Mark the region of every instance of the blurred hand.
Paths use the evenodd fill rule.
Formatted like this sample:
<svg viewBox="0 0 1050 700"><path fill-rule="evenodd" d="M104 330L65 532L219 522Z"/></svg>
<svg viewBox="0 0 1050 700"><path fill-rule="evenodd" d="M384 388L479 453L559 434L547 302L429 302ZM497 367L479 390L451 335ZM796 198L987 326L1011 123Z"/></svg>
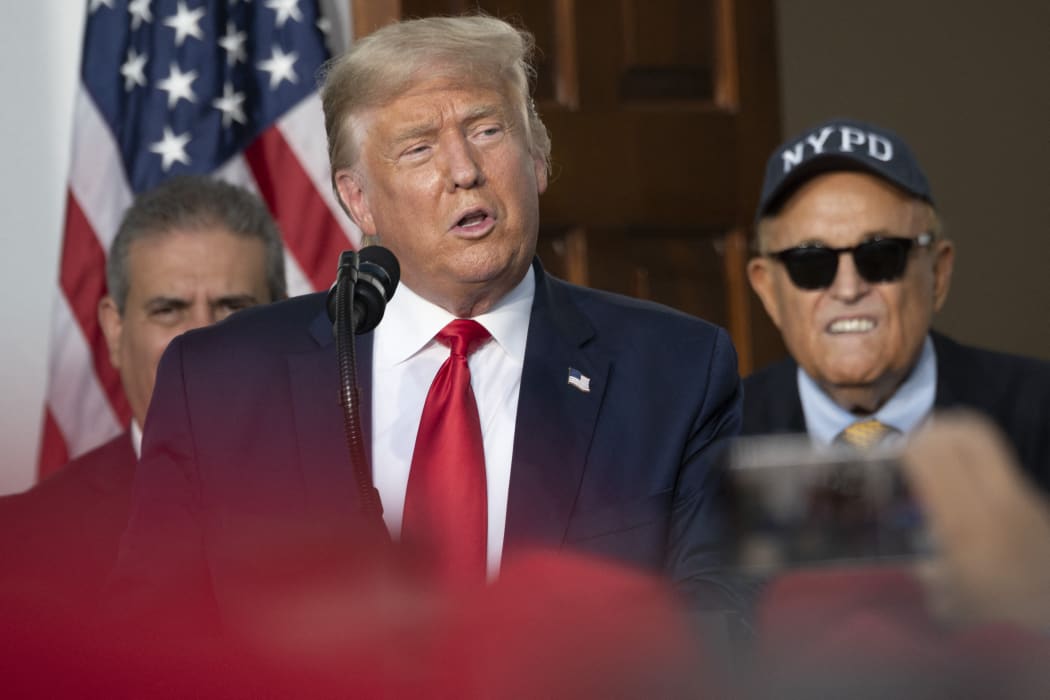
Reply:
<svg viewBox="0 0 1050 700"><path fill-rule="evenodd" d="M940 551L933 560L923 565L919 573L935 615L949 622L1010 622L1036 629L1050 630L1050 503L1025 480L1016 459L996 427L988 420L973 413L951 413L935 416L929 427L914 437L904 453L904 470L922 506Z"/></svg>

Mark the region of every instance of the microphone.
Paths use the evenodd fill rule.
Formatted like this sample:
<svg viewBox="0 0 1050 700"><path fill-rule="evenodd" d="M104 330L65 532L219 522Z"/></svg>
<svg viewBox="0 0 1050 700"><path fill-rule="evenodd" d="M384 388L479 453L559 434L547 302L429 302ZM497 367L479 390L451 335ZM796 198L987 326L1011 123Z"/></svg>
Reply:
<svg viewBox="0 0 1050 700"><path fill-rule="evenodd" d="M356 334L367 333L376 327L384 315L386 303L392 298L400 277L400 269L397 259L391 251L381 246L368 246L355 253L351 251L344 252L340 257L339 274L340 278L349 273L355 282L352 302L353 306L354 330ZM338 281L329 292L327 299L327 311L330 320L334 323L336 317L337 299L336 292L339 287Z"/></svg>

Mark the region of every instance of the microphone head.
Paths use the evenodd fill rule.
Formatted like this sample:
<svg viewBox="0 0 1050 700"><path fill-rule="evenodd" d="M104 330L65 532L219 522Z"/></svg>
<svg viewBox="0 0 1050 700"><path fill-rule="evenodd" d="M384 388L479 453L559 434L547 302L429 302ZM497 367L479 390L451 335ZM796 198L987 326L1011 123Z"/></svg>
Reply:
<svg viewBox="0 0 1050 700"><path fill-rule="evenodd" d="M391 299L399 282L400 274L400 268L397 259L390 250L378 245L373 245L361 249L358 254L360 276L369 275L379 283L383 290L383 294L386 302Z"/></svg>
<svg viewBox="0 0 1050 700"><path fill-rule="evenodd" d="M359 334L367 333L376 327L384 315L386 303L391 299L399 281L400 271L399 264L391 251L379 246L367 246L358 252L358 280L355 286L353 302L354 312L354 333Z"/></svg>
<svg viewBox="0 0 1050 700"><path fill-rule="evenodd" d="M337 281L330 290L326 302L329 319L335 324L339 282L356 269L357 282L354 286L353 298L349 300L352 306L354 325L353 331L358 334L367 333L376 327L384 314L386 302L392 298L400 277L399 263L391 251L379 246L369 246L356 253L352 251L345 251L341 254Z"/></svg>

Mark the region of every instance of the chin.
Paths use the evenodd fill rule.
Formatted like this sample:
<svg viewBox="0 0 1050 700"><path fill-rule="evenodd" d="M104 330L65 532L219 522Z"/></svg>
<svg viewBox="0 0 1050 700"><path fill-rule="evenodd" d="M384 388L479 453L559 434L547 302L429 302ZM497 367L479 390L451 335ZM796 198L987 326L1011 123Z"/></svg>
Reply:
<svg viewBox="0 0 1050 700"><path fill-rule="evenodd" d="M871 364L849 364L822 368L821 376L831 385L842 387L863 387L873 385L883 373L883 369Z"/></svg>

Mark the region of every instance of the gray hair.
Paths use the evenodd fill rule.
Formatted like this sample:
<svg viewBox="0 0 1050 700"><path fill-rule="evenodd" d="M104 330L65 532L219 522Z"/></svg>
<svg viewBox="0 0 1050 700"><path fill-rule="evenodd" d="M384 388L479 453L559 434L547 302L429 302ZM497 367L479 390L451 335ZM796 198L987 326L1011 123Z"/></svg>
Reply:
<svg viewBox="0 0 1050 700"><path fill-rule="evenodd" d="M175 177L138 196L125 213L117 233L111 244L106 266L106 280L109 294L114 301L120 314L124 313L129 287L128 254L134 241L179 231L191 231L214 227L222 228L235 235L260 240L265 246L267 287L272 301L287 297L284 269L284 250L279 229L263 202L248 190L223 181L199 175Z"/></svg>
<svg viewBox="0 0 1050 700"><path fill-rule="evenodd" d="M527 138L532 155L543 160L549 170L551 143L546 127L537 113L530 94L530 83L535 77L535 70L530 61L535 47L532 35L499 19L483 15L455 17L430 17L391 24L356 42L349 52L328 62L322 70L321 90L333 183L335 171L353 167L359 155L354 136L353 116L364 110L385 104L422 79L437 76L495 86L511 98L524 124L528 125Z"/></svg>

